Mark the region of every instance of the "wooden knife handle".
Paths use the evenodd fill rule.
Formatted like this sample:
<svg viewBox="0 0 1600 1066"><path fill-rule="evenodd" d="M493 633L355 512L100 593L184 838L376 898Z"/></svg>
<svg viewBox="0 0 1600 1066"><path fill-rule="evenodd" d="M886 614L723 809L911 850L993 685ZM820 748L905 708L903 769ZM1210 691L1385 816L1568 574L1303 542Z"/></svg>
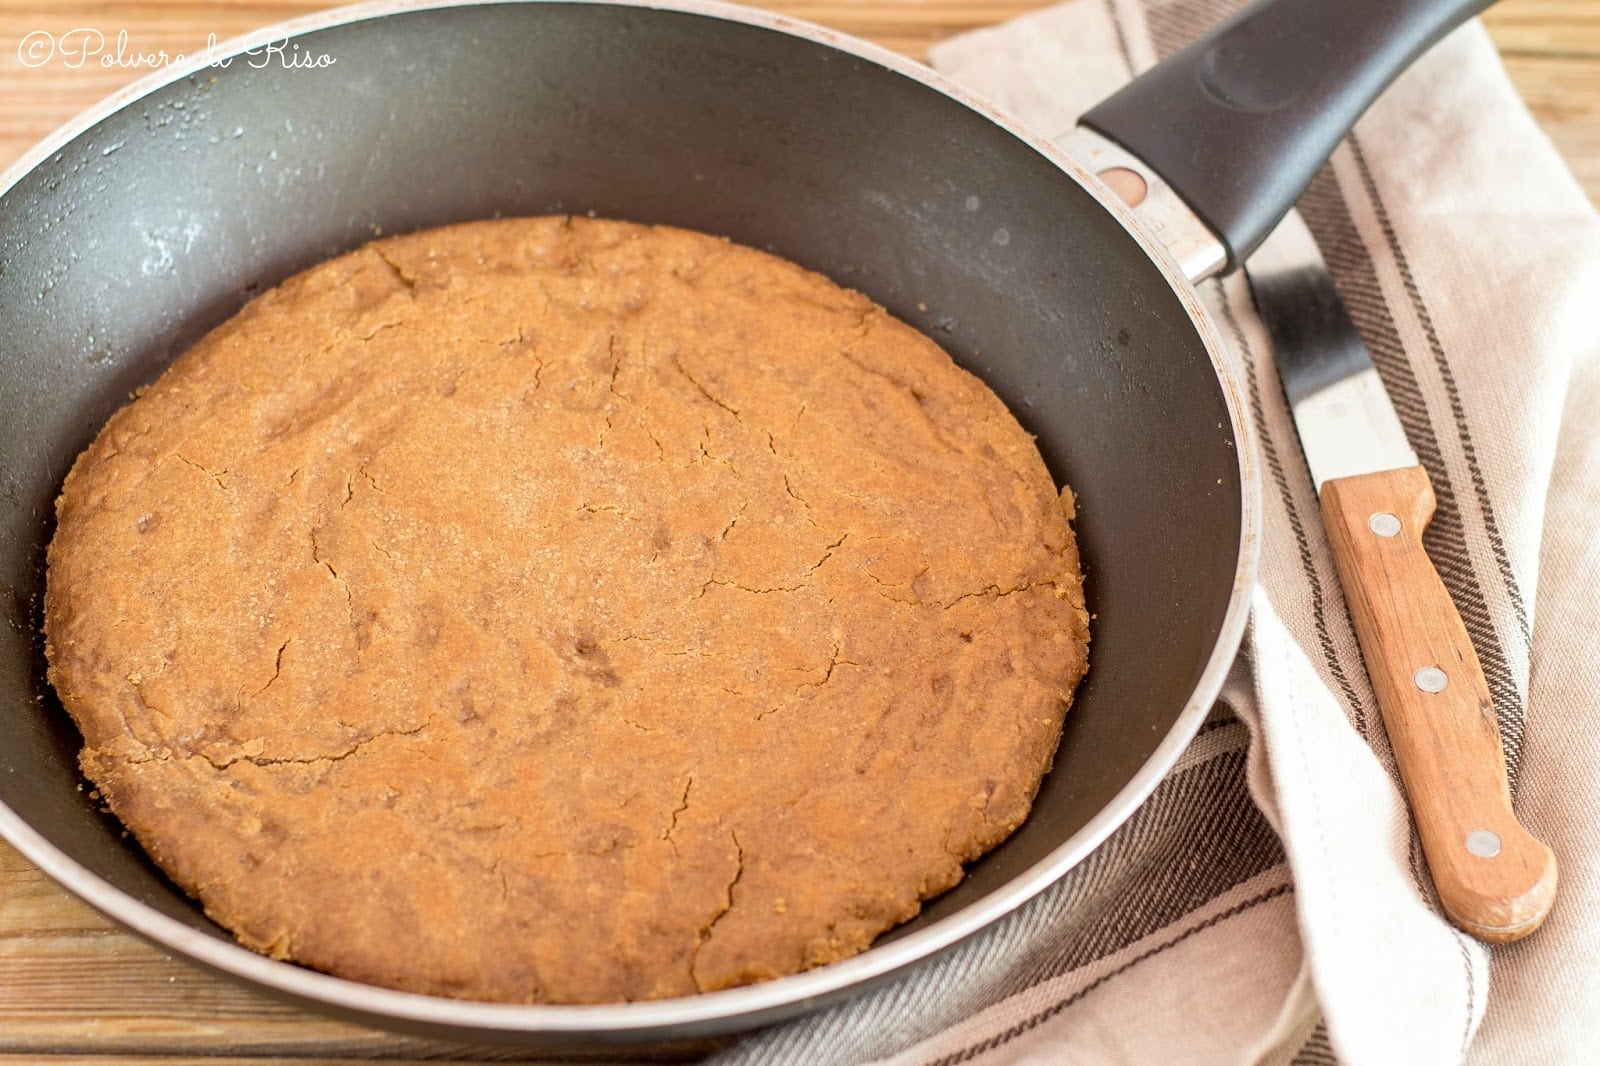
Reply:
<svg viewBox="0 0 1600 1066"><path fill-rule="evenodd" d="M1327 481L1321 488L1322 516L1360 644L1438 893L1447 915L1460 928L1484 940L1507 943L1532 933L1547 915L1555 896L1558 869L1551 850L1522 827L1513 812L1496 716L1483 672L1459 614L1423 546L1422 535L1435 511L1436 499L1426 472L1419 466Z"/></svg>

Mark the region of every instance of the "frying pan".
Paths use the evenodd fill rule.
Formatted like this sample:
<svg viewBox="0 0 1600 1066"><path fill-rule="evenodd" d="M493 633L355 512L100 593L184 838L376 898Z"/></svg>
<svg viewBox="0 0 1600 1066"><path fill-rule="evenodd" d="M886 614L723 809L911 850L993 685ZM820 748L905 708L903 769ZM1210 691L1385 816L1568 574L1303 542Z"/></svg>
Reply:
<svg viewBox="0 0 1600 1066"><path fill-rule="evenodd" d="M440 1036L558 1046L718 1035L789 1017L891 977L1019 906L1082 859L1147 797L1199 727L1238 648L1257 558L1259 477L1241 392L1188 278L1237 262L1284 211L1349 124L1402 65L1481 3L1285 0L1253 10L1143 84L1095 109L1070 147L1097 169L1116 162L1136 172L1172 254L1078 162L918 65L822 29L711 2L445 3L368 4L269 29L141 82L79 118L0 177L0 581L7 624L0 635L0 831L35 864L110 917L172 951L282 997L357 1021ZM996 390L1037 440L1054 477L1075 487L1094 629L1091 667L1030 820L953 890L862 956L773 982L684 999L603 1006L515 1006L460 1002L368 987L263 958L238 947L129 845L80 788L77 735L46 685L38 615L53 501L68 465L127 394L264 287L373 236L474 218L565 211L687 226L773 250L865 293L928 333ZM287 65L289 57L333 56L332 65Z"/></svg>

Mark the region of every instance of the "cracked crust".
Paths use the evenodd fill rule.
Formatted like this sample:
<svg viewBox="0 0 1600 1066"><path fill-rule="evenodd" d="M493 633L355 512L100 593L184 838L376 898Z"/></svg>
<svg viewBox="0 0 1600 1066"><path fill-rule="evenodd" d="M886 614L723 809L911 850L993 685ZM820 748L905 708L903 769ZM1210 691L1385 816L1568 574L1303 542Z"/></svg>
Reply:
<svg viewBox="0 0 1600 1066"><path fill-rule="evenodd" d="M83 770L162 868L247 946L362 981L428 993L501 1001L595 1002L683 995L787 974L853 954L961 878L962 866L1005 838L1025 818L1086 661L1087 628L1068 492L1058 496L1031 440L992 393L927 340L868 301L788 262L704 235L607 221L543 218L465 224L378 242L293 277L214 331L109 422L66 479L50 554L45 624L52 682L84 734Z"/></svg>

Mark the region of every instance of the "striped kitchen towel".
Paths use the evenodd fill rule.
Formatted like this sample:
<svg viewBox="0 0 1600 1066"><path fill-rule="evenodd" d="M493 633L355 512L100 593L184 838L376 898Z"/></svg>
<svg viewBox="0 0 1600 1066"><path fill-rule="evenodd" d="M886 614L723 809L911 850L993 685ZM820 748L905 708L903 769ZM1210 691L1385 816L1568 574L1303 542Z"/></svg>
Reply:
<svg viewBox="0 0 1600 1066"><path fill-rule="evenodd" d="M1202 287L1242 372L1266 470L1264 559L1247 646L1215 712L1174 772L1129 822L1068 877L1028 905L924 968L857 1001L736 1043L717 1063L1451 1063L1600 1062L1600 713L1600 535L1600 221L1519 101L1481 27L1473 23L1439 45L1387 92L1318 177L1300 205L1436 488L1439 509L1425 543L1466 620L1494 695L1521 818L1558 853L1562 895L1544 929L1518 945L1492 949L1453 929L1440 915L1319 522L1315 497L1248 287L1236 277ZM937 47L933 64L1049 137L1067 132L1081 110L1230 12L1232 0L1076 0Z"/></svg>

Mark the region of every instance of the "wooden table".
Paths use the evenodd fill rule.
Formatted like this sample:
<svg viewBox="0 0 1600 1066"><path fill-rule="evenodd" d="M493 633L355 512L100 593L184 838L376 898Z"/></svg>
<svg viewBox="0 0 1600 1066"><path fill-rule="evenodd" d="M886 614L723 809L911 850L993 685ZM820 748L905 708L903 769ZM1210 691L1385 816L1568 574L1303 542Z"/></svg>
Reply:
<svg viewBox="0 0 1600 1066"><path fill-rule="evenodd" d="M261 1062L505 1058L506 1052L461 1048L366 1030L307 1015L206 975L122 932L56 887L8 846L0 842L0 1063L51 1054L77 1061L129 1063L190 1055ZM0 0L0 168L73 115L136 76L130 71L50 64L29 70L18 59L19 41L31 31L95 27L112 37L123 28L140 51L194 52L215 32L219 40L270 23L330 6L317 0L102 2ZM1600 0L1504 0L1485 18L1519 91L1595 202L1600 203ZM768 0L764 5L873 40L921 59L935 41L1046 5L1037 0Z"/></svg>

